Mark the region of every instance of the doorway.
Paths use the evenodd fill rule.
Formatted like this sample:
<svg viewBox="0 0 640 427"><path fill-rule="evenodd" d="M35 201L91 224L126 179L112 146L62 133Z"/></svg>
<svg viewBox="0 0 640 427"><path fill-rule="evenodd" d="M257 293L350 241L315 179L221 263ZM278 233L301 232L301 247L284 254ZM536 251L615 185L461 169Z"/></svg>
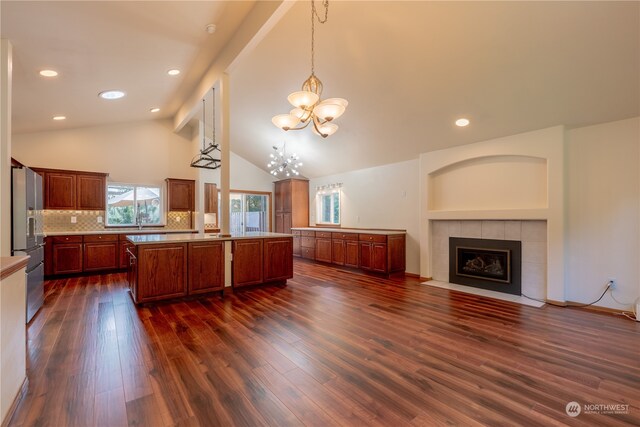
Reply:
<svg viewBox="0 0 640 427"><path fill-rule="evenodd" d="M230 229L231 233L261 232L268 232L270 229L269 213L270 205L270 193L245 192L233 191L230 194Z"/></svg>

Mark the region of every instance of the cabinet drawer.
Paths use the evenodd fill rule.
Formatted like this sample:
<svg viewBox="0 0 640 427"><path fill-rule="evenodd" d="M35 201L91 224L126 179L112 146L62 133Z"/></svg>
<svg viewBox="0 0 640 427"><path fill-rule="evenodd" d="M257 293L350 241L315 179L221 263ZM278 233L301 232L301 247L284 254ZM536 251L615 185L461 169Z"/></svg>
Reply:
<svg viewBox="0 0 640 427"><path fill-rule="evenodd" d="M84 241L85 243L92 242L110 242L117 241L118 239L118 235L114 234L100 234L98 235L85 235L84 237Z"/></svg>
<svg viewBox="0 0 640 427"><path fill-rule="evenodd" d="M82 243L83 239L84 238L80 235L76 235L72 236L53 236L51 237L52 243L56 244L65 243Z"/></svg>
<svg viewBox="0 0 640 427"><path fill-rule="evenodd" d="M315 237L316 233L315 231L311 231L303 230L302 232L301 230L301 235L307 237Z"/></svg>
<svg viewBox="0 0 640 427"><path fill-rule="evenodd" d="M335 239L344 240L350 240L357 241L359 235L356 233L338 233L334 232L333 234L332 232L332 239L337 240Z"/></svg>
<svg viewBox="0 0 640 427"><path fill-rule="evenodd" d="M315 248L315 238L311 237L301 237L301 245L302 247Z"/></svg>
<svg viewBox="0 0 640 427"><path fill-rule="evenodd" d="M302 247L302 256L303 258L315 260L315 248Z"/></svg>
<svg viewBox="0 0 640 427"><path fill-rule="evenodd" d="M314 237L321 238L331 238L331 232L319 231L314 233L316 233L316 236Z"/></svg>
<svg viewBox="0 0 640 427"><path fill-rule="evenodd" d="M291 231L292 235L296 236L300 236L301 235L301 231L299 230L293 230Z"/></svg>
<svg viewBox="0 0 640 427"><path fill-rule="evenodd" d="M386 243L387 239L387 235L366 234L359 234L359 240L362 241L372 242L379 243Z"/></svg>

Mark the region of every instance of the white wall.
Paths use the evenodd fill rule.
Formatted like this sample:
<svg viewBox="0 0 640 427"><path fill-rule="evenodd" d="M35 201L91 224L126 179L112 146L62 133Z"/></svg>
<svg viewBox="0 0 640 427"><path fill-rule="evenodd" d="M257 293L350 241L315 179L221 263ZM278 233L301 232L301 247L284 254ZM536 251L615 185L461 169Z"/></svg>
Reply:
<svg viewBox="0 0 640 427"><path fill-rule="evenodd" d="M613 291L614 298L624 303L630 303L640 296L640 276L638 268L640 255L640 117L626 120L596 125L567 131L567 191L567 295L569 300L581 302L591 302L601 294L605 282L610 278L617 278L617 289ZM630 305L616 303L608 293L599 305L630 310Z"/></svg>
<svg viewBox="0 0 640 427"><path fill-rule="evenodd" d="M11 97L12 75L12 45L8 40L2 39L0 42L0 256L11 256L11 174L10 159L12 154L11 129Z"/></svg>
<svg viewBox="0 0 640 427"><path fill-rule="evenodd" d="M420 268L419 226L418 221L419 206L418 201L419 197L418 190L419 160L413 160L339 174L310 179L310 224L315 224L316 216L316 205L315 201L316 187L334 183L342 182L341 215L341 227L403 229L407 230L407 259L406 271L410 273L419 274Z"/></svg>
<svg viewBox="0 0 640 427"><path fill-rule="evenodd" d="M13 135L12 149L14 158L29 166L63 169L103 172L109 173L109 181L117 182L159 184L164 183L165 178L195 179L197 175L195 169L189 166L192 156L192 140L190 127L178 134L173 132L170 120L151 120L145 121L35 133Z"/></svg>

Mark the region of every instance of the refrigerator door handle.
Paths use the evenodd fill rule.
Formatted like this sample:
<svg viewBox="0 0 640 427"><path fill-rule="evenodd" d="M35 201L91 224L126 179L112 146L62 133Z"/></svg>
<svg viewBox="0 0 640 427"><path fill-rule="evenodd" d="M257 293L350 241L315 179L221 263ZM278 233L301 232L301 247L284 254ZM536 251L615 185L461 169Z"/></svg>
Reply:
<svg viewBox="0 0 640 427"><path fill-rule="evenodd" d="M36 237L35 236L36 221L35 217L28 217L27 220L27 237L32 238Z"/></svg>

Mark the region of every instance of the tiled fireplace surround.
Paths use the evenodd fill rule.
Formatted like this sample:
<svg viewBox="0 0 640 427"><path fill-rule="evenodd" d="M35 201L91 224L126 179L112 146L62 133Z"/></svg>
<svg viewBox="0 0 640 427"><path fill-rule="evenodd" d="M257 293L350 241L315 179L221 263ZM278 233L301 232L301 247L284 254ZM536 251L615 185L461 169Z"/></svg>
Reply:
<svg viewBox="0 0 640 427"><path fill-rule="evenodd" d="M474 238L479 238L501 240L514 240L522 242L522 293L533 298L544 299L546 295L547 257L547 223L543 220L431 220L432 246L432 268L434 280L445 282L449 282L449 237Z"/></svg>

